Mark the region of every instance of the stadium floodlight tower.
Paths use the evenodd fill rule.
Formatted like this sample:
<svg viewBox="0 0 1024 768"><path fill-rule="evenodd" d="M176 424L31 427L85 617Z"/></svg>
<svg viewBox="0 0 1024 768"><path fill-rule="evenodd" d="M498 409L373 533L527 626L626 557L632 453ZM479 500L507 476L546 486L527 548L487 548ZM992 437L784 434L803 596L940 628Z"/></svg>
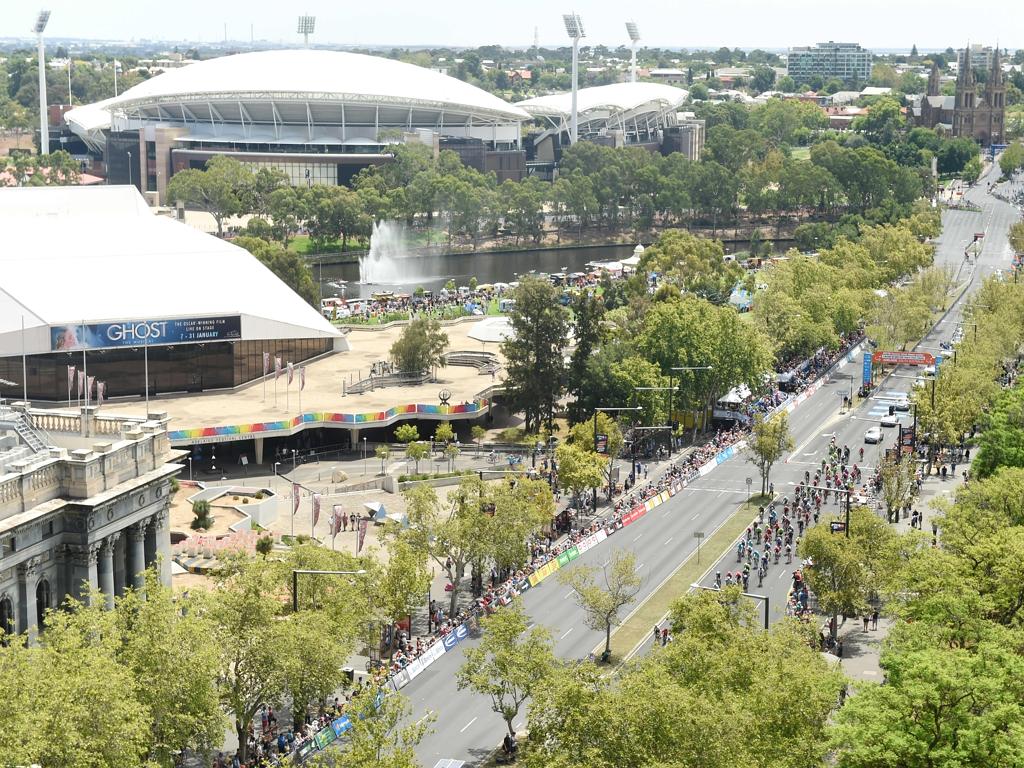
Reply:
<svg viewBox="0 0 1024 768"><path fill-rule="evenodd" d="M637 44L640 39L640 35L637 24L630 20L626 25L627 32L631 41L631 66L630 71L631 73L630 82L637 82L637 73L636 54Z"/></svg>
<svg viewBox="0 0 1024 768"><path fill-rule="evenodd" d="M297 30L298 34L302 34L304 38L304 47L309 48L309 37L315 30L315 26L316 16L303 15L298 17L298 21Z"/></svg>
<svg viewBox="0 0 1024 768"><path fill-rule="evenodd" d="M582 18L574 12L570 14L564 14L563 17L567 33L572 41L572 78L571 101L570 144L574 145L577 141L578 131L578 111L577 107L578 91L578 72L579 42L585 35Z"/></svg>
<svg viewBox="0 0 1024 768"><path fill-rule="evenodd" d="M46 83L45 55L43 37L43 33L47 25L51 12L47 10L40 10L33 30L37 36L38 56L38 63L40 114L40 155L49 154L49 146Z"/></svg>

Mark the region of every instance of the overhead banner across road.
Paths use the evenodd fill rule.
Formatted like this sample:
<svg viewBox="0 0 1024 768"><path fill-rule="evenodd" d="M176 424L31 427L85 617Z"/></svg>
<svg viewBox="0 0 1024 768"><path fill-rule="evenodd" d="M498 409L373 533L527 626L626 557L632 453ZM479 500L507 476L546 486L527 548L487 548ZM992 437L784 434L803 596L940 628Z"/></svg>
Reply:
<svg viewBox="0 0 1024 768"><path fill-rule="evenodd" d="M880 350L873 353L872 358L874 363L881 363L887 365L923 365L927 366L935 363L935 359L933 355L927 352L899 351L884 351Z"/></svg>

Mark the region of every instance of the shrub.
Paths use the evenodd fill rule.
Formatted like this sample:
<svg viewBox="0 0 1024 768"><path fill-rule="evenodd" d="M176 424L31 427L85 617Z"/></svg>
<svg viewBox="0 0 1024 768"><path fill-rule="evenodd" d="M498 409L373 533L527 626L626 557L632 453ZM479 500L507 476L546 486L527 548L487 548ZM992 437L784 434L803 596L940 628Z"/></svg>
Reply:
<svg viewBox="0 0 1024 768"><path fill-rule="evenodd" d="M211 510L209 501L205 500L201 500L193 503L194 518L189 525L193 530L206 529L212 528L213 520L210 514Z"/></svg>

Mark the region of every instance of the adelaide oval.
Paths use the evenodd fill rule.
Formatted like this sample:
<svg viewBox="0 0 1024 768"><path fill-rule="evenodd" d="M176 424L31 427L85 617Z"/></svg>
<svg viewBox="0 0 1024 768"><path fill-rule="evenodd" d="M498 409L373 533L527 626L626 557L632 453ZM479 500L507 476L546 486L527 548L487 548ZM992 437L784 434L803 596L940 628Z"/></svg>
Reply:
<svg viewBox="0 0 1024 768"><path fill-rule="evenodd" d="M294 184L344 184L363 167L388 161L388 146L396 142L417 141L459 152L463 161L504 178L520 178L525 172L525 154L521 146L521 124L532 119L530 114L479 88L439 72L390 59L347 52L302 49L249 52L202 61L159 74L108 100L70 110L65 117L70 128L105 161L109 183L132 184L162 201L168 179L185 168L202 168L213 155L230 155L251 166L275 167L285 172Z"/></svg>

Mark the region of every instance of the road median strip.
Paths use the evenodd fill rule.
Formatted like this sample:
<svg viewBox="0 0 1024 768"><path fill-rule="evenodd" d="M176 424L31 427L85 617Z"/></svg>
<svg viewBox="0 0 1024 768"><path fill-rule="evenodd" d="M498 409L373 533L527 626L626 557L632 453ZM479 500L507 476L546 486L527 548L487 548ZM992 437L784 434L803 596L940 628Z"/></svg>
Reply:
<svg viewBox="0 0 1024 768"><path fill-rule="evenodd" d="M620 647L630 648L627 659L651 633L654 625L662 621L676 599L687 592L694 583L729 550L733 542L747 529L757 512L757 505L744 502L703 541L701 563L697 562L696 550L690 554L654 591L638 604L620 625L613 630L612 639ZM603 641L593 651L598 656L603 650Z"/></svg>

